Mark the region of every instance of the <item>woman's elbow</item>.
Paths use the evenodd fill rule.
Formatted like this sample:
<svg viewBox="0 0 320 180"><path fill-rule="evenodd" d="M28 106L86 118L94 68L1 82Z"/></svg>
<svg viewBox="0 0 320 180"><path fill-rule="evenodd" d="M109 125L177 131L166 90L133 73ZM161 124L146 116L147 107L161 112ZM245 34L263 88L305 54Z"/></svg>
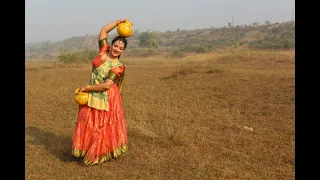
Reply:
<svg viewBox="0 0 320 180"><path fill-rule="evenodd" d="M105 89L103 90L108 90L110 87L111 89L111 87L113 83L109 83L105 84L103 88Z"/></svg>

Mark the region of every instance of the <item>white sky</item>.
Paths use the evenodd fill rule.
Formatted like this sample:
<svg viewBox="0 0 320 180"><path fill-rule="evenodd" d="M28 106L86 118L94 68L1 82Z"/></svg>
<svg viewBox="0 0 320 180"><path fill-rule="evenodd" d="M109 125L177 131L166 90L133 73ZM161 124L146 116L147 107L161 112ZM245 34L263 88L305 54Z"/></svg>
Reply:
<svg viewBox="0 0 320 180"><path fill-rule="evenodd" d="M164 32L168 30L186 30L206 28L227 26L228 22L232 22L232 15L234 25L251 24L256 21L262 24L268 19L271 23L278 22L290 21L294 19L295 0L161 0L157 1L153 0L122 0L118 1L98 0L26 0L25 33L25 43L47 41L60 41L74 36L93 35L98 35L101 27L110 22L123 18L130 20L133 24L133 28L142 32L147 30ZM115 33L115 30L110 33Z"/></svg>

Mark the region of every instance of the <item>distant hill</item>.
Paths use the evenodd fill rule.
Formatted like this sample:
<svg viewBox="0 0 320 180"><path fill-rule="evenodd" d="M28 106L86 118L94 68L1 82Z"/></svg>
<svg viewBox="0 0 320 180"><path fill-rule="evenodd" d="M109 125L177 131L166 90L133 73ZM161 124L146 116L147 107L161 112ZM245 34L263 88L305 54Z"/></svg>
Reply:
<svg viewBox="0 0 320 180"><path fill-rule="evenodd" d="M228 46L247 46L251 44L253 46L260 47L270 45L271 40L280 37L289 37L290 41L287 40L283 43L292 43L287 46L294 47L294 43L295 25L294 21L278 23L272 23L267 22L262 25L255 23L251 25L232 26L216 28L213 27L209 28L190 30L184 30L178 29L175 31L159 32L153 31L152 33L158 35L158 43L160 48L175 48L179 47L186 48L190 45L193 47L198 47L211 50L213 46L216 48ZM25 55L27 60L32 59L41 59L43 60L54 59L63 51L98 50L98 34L96 35L88 35L68 38L59 42L51 42L49 41L37 43L29 43L25 44ZM147 32L143 32L135 31L133 35L128 38L128 52L133 52L133 49L140 48L140 35ZM115 33L109 35L109 42L117 35ZM261 41L266 39L270 41L264 43Z"/></svg>

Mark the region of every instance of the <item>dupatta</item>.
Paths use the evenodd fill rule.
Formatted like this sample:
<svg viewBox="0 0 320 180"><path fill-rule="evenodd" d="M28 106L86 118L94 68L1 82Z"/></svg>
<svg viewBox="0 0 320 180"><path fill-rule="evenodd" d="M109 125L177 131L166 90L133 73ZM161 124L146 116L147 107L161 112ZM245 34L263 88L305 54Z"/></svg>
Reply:
<svg viewBox="0 0 320 180"><path fill-rule="evenodd" d="M118 60L114 60L110 61L105 61L97 67L93 66L91 75L89 83L91 85L103 83L106 79L106 78L111 79L116 83L119 88L121 93L123 90L123 82L124 72L122 73L120 77L112 72L111 69L121 66L125 66ZM88 105L88 106L99 110L103 110L108 111L109 109L108 97L108 93L106 89L105 91L97 92L89 92ZM93 61L97 60L98 57L101 61L103 54L98 55Z"/></svg>

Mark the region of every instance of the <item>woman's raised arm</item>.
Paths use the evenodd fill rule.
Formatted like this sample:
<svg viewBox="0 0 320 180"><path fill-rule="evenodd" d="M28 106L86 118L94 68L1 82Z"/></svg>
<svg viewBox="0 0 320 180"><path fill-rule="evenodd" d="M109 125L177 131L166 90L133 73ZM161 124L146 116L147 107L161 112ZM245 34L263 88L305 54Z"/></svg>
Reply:
<svg viewBox="0 0 320 180"><path fill-rule="evenodd" d="M127 20L125 19L121 19L117 20L106 25L102 27L99 35L99 40L102 40L108 37L108 33L116 27L121 23L125 22Z"/></svg>

